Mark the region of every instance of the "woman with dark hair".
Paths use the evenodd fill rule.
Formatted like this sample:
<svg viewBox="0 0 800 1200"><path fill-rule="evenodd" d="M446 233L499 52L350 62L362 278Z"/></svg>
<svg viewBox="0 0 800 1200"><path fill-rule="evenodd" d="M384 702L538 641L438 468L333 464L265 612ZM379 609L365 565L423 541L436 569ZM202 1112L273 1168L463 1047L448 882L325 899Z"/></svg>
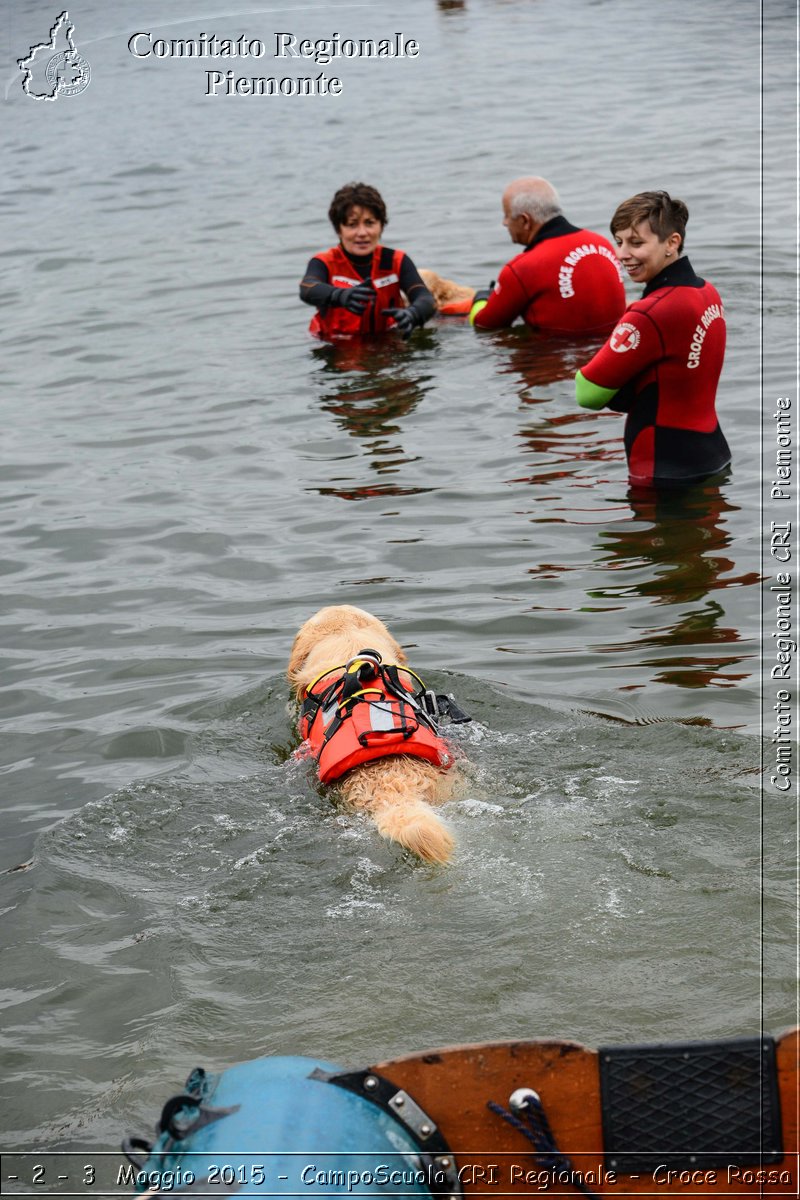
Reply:
<svg viewBox="0 0 800 1200"><path fill-rule="evenodd" d="M388 221L385 203L377 190L363 183L352 183L338 189L327 214L339 238L339 244L311 258L300 286L300 299L318 309L310 324L310 333L326 339L368 335L395 329L405 339L436 311L433 297L407 254L381 245L381 236Z"/></svg>
<svg viewBox="0 0 800 1200"><path fill-rule="evenodd" d="M723 304L714 286L696 275L688 259L682 256L688 212L686 205L662 191L641 193L621 203L610 223L620 263L633 281L645 285L642 297L629 306L604 346L576 375L576 394L579 405L592 409L610 408L627 413L624 440L631 484L653 487L685 486L716 474L731 463L730 450L716 418L715 397L724 357L726 334Z"/></svg>

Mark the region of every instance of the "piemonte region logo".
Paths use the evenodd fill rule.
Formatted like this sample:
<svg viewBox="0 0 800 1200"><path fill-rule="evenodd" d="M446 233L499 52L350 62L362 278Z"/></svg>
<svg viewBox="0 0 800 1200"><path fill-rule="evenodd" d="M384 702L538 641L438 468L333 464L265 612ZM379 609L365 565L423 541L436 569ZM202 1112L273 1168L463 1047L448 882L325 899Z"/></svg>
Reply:
<svg viewBox="0 0 800 1200"><path fill-rule="evenodd" d="M74 25L69 24L69 13L65 10L58 17L50 32L50 42L32 46L28 56L17 61L23 73L23 89L31 98L43 100L54 100L61 96L74 96L85 90L91 80L91 71L89 63L77 50L73 39Z"/></svg>

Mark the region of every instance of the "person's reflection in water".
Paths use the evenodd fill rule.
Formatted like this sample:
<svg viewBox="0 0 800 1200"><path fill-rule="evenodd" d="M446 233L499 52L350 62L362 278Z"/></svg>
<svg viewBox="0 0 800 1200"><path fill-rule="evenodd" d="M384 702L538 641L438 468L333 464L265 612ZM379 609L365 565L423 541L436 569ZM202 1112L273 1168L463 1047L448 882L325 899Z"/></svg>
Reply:
<svg viewBox="0 0 800 1200"><path fill-rule="evenodd" d="M564 404L564 388L557 385L572 379L576 363L600 341L573 339L528 331L521 335L517 329L494 333L495 340L503 342L507 360L501 372L517 376L520 382L519 393L521 403L532 408L537 420L519 431L519 438L534 468L532 473L516 477L509 481L546 487L554 482L567 479L576 487L590 487L596 484L596 477L585 470L588 463L622 461L617 422L606 422L611 427L607 435L583 420L583 414ZM547 498L543 493L537 499Z"/></svg>
<svg viewBox="0 0 800 1200"><path fill-rule="evenodd" d="M501 373L519 376L521 382L520 397L524 403L536 403L554 398L543 391L550 385L573 378L575 366L603 342L601 338L572 338L528 330L524 327L518 326L510 330L498 331L493 334L493 341L505 347L507 360ZM563 399L560 407L564 407L563 402L564 389L559 389L558 396Z"/></svg>
<svg viewBox="0 0 800 1200"><path fill-rule="evenodd" d="M635 519L606 530L600 536L599 548L604 552L597 566L623 574L619 582L591 591L593 599L627 601L638 596L658 606L677 606L680 615L643 632L636 645L667 650L671 653L644 659L642 664L658 669L653 681L687 688L732 687L753 673L742 665L753 653L741 645L735 653L722 647L742 643L741 632L727 623L725 610L714 594L728 588L759 585L761 577L756 571L733 575L737 564L726 552L733 539L725 523L725 515L739 510L724 497L718 481L675 492L630 489L627 496Z"/></svg>
<svg viewBox="0 0 800 1200"><path fill-rule="evenodd" d="M402 370L396 347L373 341L353 341L314 347L313 356L322 363L324 383L320 390L320 407L333 416L338 427L361 442L370 459L369 468L380 480L365 483L337 481L317 490L323 495L335 495L344 499L359 500L377 496L398 496L424 493L435 489L404 484L384 478L397 475L418 459L406 454L397 437L401 429L401 418L413 412L426 394L425 377L413 378Z"/></svg>
<svg viewBox="0 0 800 1200"><path fill-rule="evenodd" d="M733 540L726 518L739 510L722 493L728 471L693 486L676 490L629 487L624 505L607 492L600 498L597 489L612 486L613 470L604 479L596 464L618 464L623 458L618 422L609 420L610 435L601 437L572 409L564 410L562 387L579 355L588 351L586 343L533 334L521 340L513 329L493 336L505 342L507 371L520 377L519 398L535 418L518 433L528 472L508 481L536 487L536 523L590 526L603 525L589 563L540 562L528 572L537 579L555 579L577 570L584 576L588 596L597 603L584 608L609 615L609 624L619 635L619 642L594 646L601 653L623 658L627 669L631 651L640 655L639 666L656 670L651 681L685 688L732 687L754 674L749 662L755 651L729 619L719 598L725 589L760 585L759 572L736 573L736 560L727 552ZM661 606L665 621L644 630L633 615L644 606ZM619 690L637 690L647 685L632 684ZM575 495L589 495L589 501L575 502ZM626 614L624 621L614 620L614 613Z"/></svg>

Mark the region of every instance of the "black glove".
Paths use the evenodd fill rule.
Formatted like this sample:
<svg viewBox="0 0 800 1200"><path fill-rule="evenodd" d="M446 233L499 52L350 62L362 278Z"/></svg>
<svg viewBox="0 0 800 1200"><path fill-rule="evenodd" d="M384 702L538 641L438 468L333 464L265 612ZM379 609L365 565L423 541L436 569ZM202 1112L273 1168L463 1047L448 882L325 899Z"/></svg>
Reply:
<svg viewBox="0 0 800 1200"><path fill-rule="evenodd" d="M408 339L413 331L421 324L420 319L416 311L413 307L402 307L400 308L387 308L385 311L386 315L394 319L396 329L404 340Z"/></svg>
<svg viewBox="0 0 800 1200"><path fill-rule="evenodd" d="M473 304L479 301L488 301L493 293L495 286L495 281L492 281L487 288L480 289L476 290L473 299Z"/></svg>
<svg viewBox="0 0 800 1200"><path fill-rule="evenodd" d="M349 288L334 288L329 299L329 306L342 307L348 311L360 316L374 299L375 293L371 281L365 281Z"/></svg>

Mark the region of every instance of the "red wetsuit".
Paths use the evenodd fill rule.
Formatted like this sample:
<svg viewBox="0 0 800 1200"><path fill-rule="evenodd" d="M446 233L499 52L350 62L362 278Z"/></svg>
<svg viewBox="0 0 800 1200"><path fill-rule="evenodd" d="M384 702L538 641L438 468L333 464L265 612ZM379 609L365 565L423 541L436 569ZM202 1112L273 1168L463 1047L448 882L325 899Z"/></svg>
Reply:
<svg viewBox="0 0 800 1200"><path fill-rule="evenodd" d="M487 304L474 318L474 326L485 329L507 327L520 315L531 328L562 334L609 333L625 308L625 294L616 253L610 242L598 234L573 226L561 215L544 224L526 249L502 268Z"/></svg>
<svg viewBox="0 0 800 1200"><path fill-rule="evenodd" d="M385 309L404 306L403 292L417 310L421 325L434 311L433 302L410 258L405 252L378 245L369 259L352 258L346 254L340 244L316 255L311 261L301 287L301 299L319 307L308 329L313 335L326 339L333 339L382 333L394 326L393 318L385 316ZM355 314L340 306L330 306L327 302L333 288L351 288L369 278L373 281L375 297L362 314Z"/></svg>
<svg viewBox="0 0 800 1200"><path fill-rule="evenodd" d="M631 304L605 345L580 372L589 383L618 392L609 406L626 412L625 445L631 483L647 486L689 484L716 473L731 463L730 449L718 423L715 406L716 390L723 363L726 335L723 305L715 287L697 276L687 258L678 258L647 285L641 299Z"/></svg>

